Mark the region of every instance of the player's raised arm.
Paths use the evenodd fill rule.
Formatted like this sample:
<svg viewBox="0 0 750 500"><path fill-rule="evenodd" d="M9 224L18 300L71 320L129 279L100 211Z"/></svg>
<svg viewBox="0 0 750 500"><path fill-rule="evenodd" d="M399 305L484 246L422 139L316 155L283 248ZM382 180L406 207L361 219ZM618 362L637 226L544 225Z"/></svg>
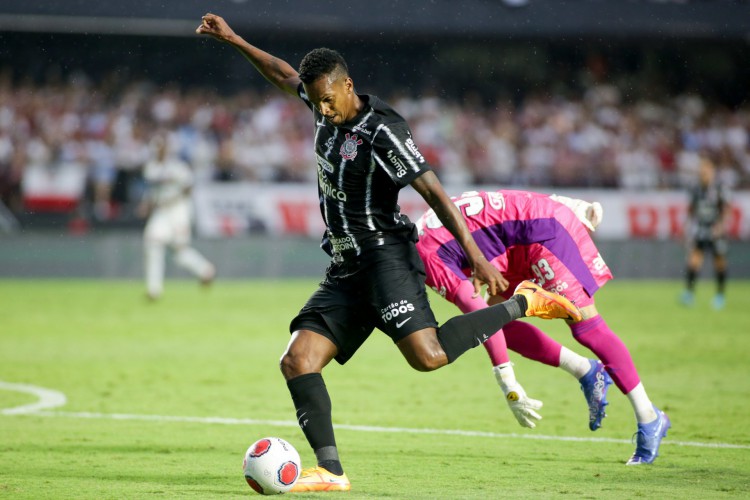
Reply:
<svg viewBox="0 0 750 500"><path fill-rule="evenodd" d="M234 32L222 17L208 12L202 17L202 21L195 33L208 35L220 41L233 46L247 59L251 62L260 73L272 84L285 92L296 96L298 87L301 82L295 69L286 62L250 44Z"/></svg>
<svg viewBox="0 0 750 500"><path fill-rule="evenodd" d="M462 215L446 193L437 177L432 171L428 171L413 181L411 185L425 200L435 213L443 224L451 233L459 243L466 254L473 273L473 282L475 289L475 296L479 295L483 283L487 285L491 295L496 295L508 288L509 284L499 271L489 263L476 244Z"/></svg>

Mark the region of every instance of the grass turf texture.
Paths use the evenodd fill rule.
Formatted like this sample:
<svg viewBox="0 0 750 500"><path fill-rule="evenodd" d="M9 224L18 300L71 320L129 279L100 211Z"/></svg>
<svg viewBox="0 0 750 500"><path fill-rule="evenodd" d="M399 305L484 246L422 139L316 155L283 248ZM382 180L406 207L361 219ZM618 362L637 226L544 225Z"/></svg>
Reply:
<svg viewBox="0 0 750 500"><path fill-rule="evenodd" d="M577 382L564 372L513 356L517 375L531 397L544 400L543 420L534 431L519 427L502 399L483 349L474 349L450 366L429 374L413 372L386 336L377 331L345 368L332 363L324 373L333 403L339 449L353 488L346 498L743 498L750 489L750 379L746 355L750 350L750 282L730 282L726 310L717 313L709 307L712 291L708 282L699 286L695 308L685 309L676 302L682 285L677 282L612 281L597 296L600 312L630 348L651 399L670 414L674 425L654 466L627 467L623 464L635 447L627 441L636 429L629 403L613 386L604 427L593 434L587 427L587 411ZM296 445L306 466L315 460L295 422L294 410L277 364L288 339L287 324L316 286L315 281L280 281L220 282L208 292L187 281L169 281L162 302L146 303L140 283L96 281L6 281L0 282L0 380L63 391L69 402L43 416L0 414L0 498L27 499L50 498L240 498L255 495L242 478L241 465L244 449L261 436L277 435ZM586 356L590 354L573 340L563 322L534 320L563 344ZM35 402L30 394L0 390L0 409ZM494 433L486 437L412 432L407 429L465 430ZM145 416L220 417L239 421L136 420ZM434 295L433 303L441 322L457 312L454 307ZM687 446L689 442L742 445L738 448ZM402 432L354 429L345 426L366 426L406 429ZM601 441L567 441L562 438L605 438ZM82 418L81 412L93 412L92 418Z"/></svg>

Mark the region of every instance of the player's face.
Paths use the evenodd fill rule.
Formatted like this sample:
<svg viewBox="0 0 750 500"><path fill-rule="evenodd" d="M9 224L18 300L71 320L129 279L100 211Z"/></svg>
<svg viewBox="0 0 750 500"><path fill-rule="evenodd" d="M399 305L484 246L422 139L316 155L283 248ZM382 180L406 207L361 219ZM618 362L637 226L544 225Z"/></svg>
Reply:
<svg viewBox="0 0 750 500"><path fill-rule="evenodd" d="M715 173L714 165L708 160L705 159L701 161L699 172L700 179L703 185L709 185L713 182Z"/></svg>
<svg viewBox="0 0 750 500"><path fill-rule="evenodd" d="M356 115L356 111L352 80L348 77L340 77L334 80L327 76L323 76L310 84L304 84L305 91L309 99L329 123L337 126L344 123Z"/></svg>

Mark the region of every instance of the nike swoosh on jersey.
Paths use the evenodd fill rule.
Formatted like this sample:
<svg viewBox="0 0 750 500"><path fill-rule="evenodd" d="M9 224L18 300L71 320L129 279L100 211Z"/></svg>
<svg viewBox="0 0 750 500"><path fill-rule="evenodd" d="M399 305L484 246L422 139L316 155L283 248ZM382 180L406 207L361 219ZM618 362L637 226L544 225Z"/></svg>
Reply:
<svg viewBox="0 0 750 500"><path fill-rule="evenodd" d="M413 318L411 317L408 318L400 322L397 322L396 324L396 328L400 328L407 322L411 319Z"/></svg>

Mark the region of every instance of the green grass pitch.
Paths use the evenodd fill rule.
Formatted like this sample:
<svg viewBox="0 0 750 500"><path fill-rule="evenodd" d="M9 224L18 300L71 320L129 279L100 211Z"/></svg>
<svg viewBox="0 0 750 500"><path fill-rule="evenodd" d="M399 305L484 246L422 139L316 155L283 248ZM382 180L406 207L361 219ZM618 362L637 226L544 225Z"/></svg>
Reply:
<svg viewBox="0 0 750 500"><path fill-rule="evenodd" d="M35 281L3 280L0 289L0 498L29 499L245 498L255 496L241 475L243 451L257 438L273 435L289 440L299 449L304 465L312 465L314 457L296 423L292 404L277 365L288 339L287 324L316 286L315 280L217 282L209 291L187 281L169 281L162 302L146 303L141 283L122 281ZM750 282L729 282L727 308L719 313L710 308L712 285L706 280L699 285L695 308L685 309L677 304L680 282L614 280L596 296L600 312L629 347L650 397L672 417L673 427L654 466L624 467L635 446L629 442L636 427L627 399L613 387L604 427L595 433L588 431L586 406L576 381L564 372L513 356L518 378L531 396L544 401L543 418L536 430L520 428L502 399L483 349L473 349L450 366L429 374L412 371L386 336L377 331L346 367L332 364L323 372L332 397L339 450L353 486L350 493L322 494L339 498L399 499L470 498L747 498L750 487ZM66 404L29 414L11 414L6 410L35 403L39 396L19 389L18 384L47 389L67 399ZM534 320L560 342L585 356L591 353L573 341L564 322ZM433 295L433 303L441 322L457 312L454 307Z"/></svg>

